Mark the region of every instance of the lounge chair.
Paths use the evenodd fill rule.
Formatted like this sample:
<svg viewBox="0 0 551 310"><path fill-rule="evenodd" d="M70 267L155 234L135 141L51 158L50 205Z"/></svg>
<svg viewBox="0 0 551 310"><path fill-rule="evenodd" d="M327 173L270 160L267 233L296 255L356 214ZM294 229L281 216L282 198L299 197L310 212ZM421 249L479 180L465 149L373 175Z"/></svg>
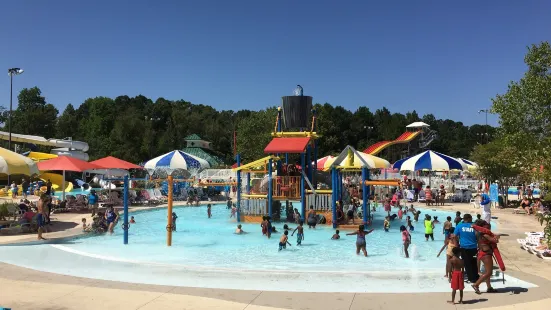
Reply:
<svg viewBox="0 0 551 310"><path fill-rule="evenodd" d="M421 190L418 195L418 202L426 202L426 198L425 193L423 190Z"/></svg>
<svg viewBox="0 0 551 310"><path fill-rule="evenodd" d="M159 189L158 188L154 188L156 189L153 189L153 193L155 197L156 198L160 201L168 201L168 197L163 195Z"/></svg>
<svg viewBox="0 0 551 310"><path fill-rule="evenodd" d="M462 202L463 196L463 192L460 190L456 190L454 194L452 195L451 200L453 202Z"/></svg>
<svg viewBox="0 0 551 310"><path fill-rule="evenodd" d="M142 190L141 192L142 198L143 196L146 202L146 203L151 204L158 204L159 202L154 196L152 197L149 192L150 191L144 190Z"/></svg>

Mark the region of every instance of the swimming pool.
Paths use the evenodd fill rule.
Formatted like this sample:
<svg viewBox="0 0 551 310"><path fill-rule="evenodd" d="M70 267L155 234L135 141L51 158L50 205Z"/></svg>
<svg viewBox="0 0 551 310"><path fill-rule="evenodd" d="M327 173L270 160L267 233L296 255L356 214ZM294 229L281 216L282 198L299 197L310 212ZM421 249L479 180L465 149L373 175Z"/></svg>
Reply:
<svg viewBox="0 0 551 310"><path fill-rule="evenodd" d="M335 292L415 292L447 290L447 283L442 277L446 256L436 257L443 244L442 224L437 224L435 230L435 241L425 241L422 222L414 223L416 228L412 235L413 244L410 248L411 259L405 259L402 254L399 226L406 221L393 220L389 233L382 230L384 213L380 208L375 214L373 227L375 231L367 237L368 258L355 255L355 236L346 236L346 231L341 232L341 240L330 240L334 230L324 225L315 229L305 228L305 239L300 247L296 246L296 237L289 237L292 245L279 253L278 248L280 233L273 234L271 240L262 235L259 223L242 223L246 235L234 235L235 220L229 218L230 211L223 205L214 205L212 219L207 218L206 207L174 207L178 217L178 231L174 233L172 247L166 247L166 208L133 213L137 223L130 226L128 245L124 245L120 225L112 235L75 238L61 243L25 245L5 247L0 252L0 261L34 269L76 276L141 283L223 288ZM446 216L452 214L447 212L419 209L422 213L420 219L427 213L444 221ZM35 257L42 257L59 264L41 264ZM281 231L283 224L275 223L275 227ZM97 267L91 272L91 266Z"/></svg>

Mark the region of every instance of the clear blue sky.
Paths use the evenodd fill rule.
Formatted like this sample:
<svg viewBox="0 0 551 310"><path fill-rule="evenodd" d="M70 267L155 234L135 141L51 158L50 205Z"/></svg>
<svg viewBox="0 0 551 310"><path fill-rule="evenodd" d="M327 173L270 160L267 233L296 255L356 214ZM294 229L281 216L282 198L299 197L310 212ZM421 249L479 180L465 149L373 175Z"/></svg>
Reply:
<svg viewBox="0 0 551 310"><path fill-rule="evenodd" d="M78 107L87 97L143 94L151 98L181 99L213 106L218 109L258 109L279 104L281 95L290 95L296 84L301 84L315 102L327 102L354 110L363 104L373 110L385 106L395 113L416 110L421 114L432 113L441 118L449 118L469 124L484 123L484 117L475 111L490 106L490 98L505 91L509 81L520 78L524 70L523 57L529 44L551 39L551 2L546 0L522 1L383 1L359 1L355 2L319 0L299 1L228 1L143 1L139 0L83 1L56 0L48 1L3 1L0 23L0 68L4 72L10 67L24 67L25 73L15 79L14 91L33 86L40 87L47 99L62 111L69 102ZM0 105L9 107L9 79L5 72L0 83ZM490 122L496 124L496 117L491 117Z"/></svg>

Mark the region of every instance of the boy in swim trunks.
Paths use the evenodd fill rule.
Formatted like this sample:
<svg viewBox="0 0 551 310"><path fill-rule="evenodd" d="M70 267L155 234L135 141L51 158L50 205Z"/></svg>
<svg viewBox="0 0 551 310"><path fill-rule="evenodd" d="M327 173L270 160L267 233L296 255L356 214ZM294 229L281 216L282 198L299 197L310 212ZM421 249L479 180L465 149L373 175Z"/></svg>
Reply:
<svg viewBox="0 0 551 310"><path fill-rule="evenodd" d="M390 218L388 215L386 218L385 216L384 225L384 231L387 232L389 231L390 227Z"/></svg>
<svg viewBox="0 0 551 310"><path fill-rule="evenodd" d="M283 250L281 249L286 249L286 247L287 243L290 247L291 245L288 241L288 231L285 231L283 235L280 238L279 247L279 251Z"/></svg>
<svg viewBox="0 0 551 310"><path fill-rule="evenodd" d="M433 242L434 240L434 238L433 231L435 227L433 221L432 223L430 215L427 214L425 217L424 225L425 229L425 237L427 242L429 238L430 237Z"/></svg>
<svg viewBox="0 0 551 310"><path fill-rule="evenodd" d="M210 219L212 217L211 208L212 207L211 204L208 204L207 206L207 210L208 218Z"/></svg>
<svg viewBox="0 0 551 310"><path fill-rule="evenodd" d="M451 304L455 304L455 299L456 291L459 290L460 296L459 304L462 304L463 300L464 280L464 265L463 261L459 258L460 252L459 247L455 247L452 251L453 256L450 260L450 262L452 273L451 287L452 289L452 300L447 302Z"/></svg>
<svg viewBox="0 0 551 310"><path fill-rule="evenodd" d="M302 220L299 224L299 226L297 226L291 235L291 236L295 235L293 234L298 231L297 236L297 246L300 246L302 241L304 240L304 231L303 224Z"/></svg>
<svg viewBox="0 0 551 310"><path fill-rule="evenodd" d="M335 234L333 235L331 239L333 240L337 240L340 239L339 230L336 230Z"/></svg>
<svg viewBox="0 0 551 310"><path fill-rule="evenodd" d="M411 217L409 216L407 216L406 221L406 225L409 229L410 232L413 232L414 230L414 226L412 224Z"/></svg>
<svg viewBox="0 0 551 310"><path fill-rule="evenodd" d="M447 220L443 225L443 233L445 236L445 238L447 238L449 231L452 226L451 219L452 219L451 216L449 216L446 218Z"/></svg>
<svg viewBox="0 0 551 310"><path fill-rule="evenodd" d="M242 230L242 226L240 223L238 226L237 224L237 229L235 230L235 234L242 234L245 232Z"/></svg>

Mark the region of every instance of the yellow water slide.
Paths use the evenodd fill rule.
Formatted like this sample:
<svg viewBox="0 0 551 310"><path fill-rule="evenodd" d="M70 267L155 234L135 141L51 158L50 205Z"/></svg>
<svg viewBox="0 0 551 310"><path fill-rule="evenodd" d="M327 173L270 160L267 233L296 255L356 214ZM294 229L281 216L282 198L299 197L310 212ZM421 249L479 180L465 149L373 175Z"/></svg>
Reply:
<svg viewBox="0 0 551 310"><path fill-rule="evenodd" d="M61 191L62 186L63 182L63 177L61 174L49 173L42 173L39 177L42 181L46 182L49 180L51 181L54 191ZM57 155L53 154L44 153L36 152L30 152L27 156L37 162L47 160L58 157ZM65 182L65 187L64 192L70 192L73 188L73 183L68 181Z"/></svg>

